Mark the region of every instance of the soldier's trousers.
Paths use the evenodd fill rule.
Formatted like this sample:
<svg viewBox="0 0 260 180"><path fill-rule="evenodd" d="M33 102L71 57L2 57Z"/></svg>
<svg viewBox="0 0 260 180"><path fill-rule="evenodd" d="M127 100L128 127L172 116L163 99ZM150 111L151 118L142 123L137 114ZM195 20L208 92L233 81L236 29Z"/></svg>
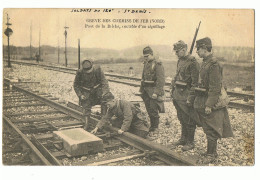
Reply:
<svg viewBox="0 0 260 180"><path fill-rule="evenodd" d="M83 111L83 115L86 116L90 116L91 114L91 110L92 106L95 106L90 103L91 102L86 101L84 102L82 102ZM106 114L107 106L106 107L105 103L101 103L101 116L104 116Z"/></svg>
<svg viewBox="0 0 260 180"><path fill-rule="evenodd" d="M206 117L208 116L204 113L201 113L200 111L199 116L202 126L204 133L206 134L207 140L212 141L217 141L217 140L219 137L218 133L211 127L206 123L207 119Z"/></svg>
<svg viewBox="0 0 260 180"><path fill-rule="evenodd" d="M217 150L216 152L217 146L217 140L220 138L218 133L211 127L206 123L207 119L207 115L204 113L200 112L199 114L198 112L199 116L202 126L203 130L206 135L207 141L207 153L210 154L217 154Z"/></svg>
<svg viewBox="0 0 260 180"><path fill-rule="evenodd" d="M194 140L194 135L196 127L196 123L195 122L188 114L188 113L183 110L176 101L173 101L173 103L175 107L177 112L177 116L179 120L182 127L181 138L181 139L186 141L190 143L192 143Z"/></svg>
<svg viewBox="0 0 260 180"><path fill-rule="evenodd" d="M159 107L157 103L157 100L150 98L148 94L145 91L142 95L143 100L145 104L146 109L150 118L151 129L152 128L158 128L159 122Z"/></svg>
<svg viewBox="0 0 260 180"><path fill-rule="evenodd" d="M92 106L99 105L101 105L101 114L102 116L106 114L107 108L106 103L102 101L102 98L97 96L96 94L92 94L88 99L84 100L81 101L81 104L83 108L83 115L86 116L90 116L91 112L91 110Z"/></svg>

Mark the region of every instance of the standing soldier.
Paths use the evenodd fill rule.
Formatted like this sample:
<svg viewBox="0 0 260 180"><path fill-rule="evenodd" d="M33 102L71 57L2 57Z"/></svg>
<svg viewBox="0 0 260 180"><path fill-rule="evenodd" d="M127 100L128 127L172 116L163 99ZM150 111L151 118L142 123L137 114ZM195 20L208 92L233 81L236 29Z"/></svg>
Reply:
<svg viewBox="0 0 260 180"><path fill-rule="evenodd" d="M196 59L187 52L187 45L181 40L174 44L173 49L177 55L178 59L176 74L172 81L172 93L173 103L177 111L177 116L180 122L181 126L181 137L178 141L174 143L174 146L183 145L182 150L185 151L190 150L194 148L194 137L196 126L195 120L195 116L191 115L192 108L195 97L195 92L194 88L198 85L199 71L199 65Z"/></svg>
<svg viewBox="0 0 260 180"><path fill-rule="evenodd" d="M147 111L150 118L150 124L151 126L149 131L152 132L157 130L158 129L159 121L159 112L164 114L164 104L163 100L164 92L165 79L164 70L162 63L158 61L154 58L152 49L148 46L143 49L144 61L144 66L142 76L140 91L142 94L141 96L145 104L146 108Z"/></svg>
<svg viewBox="0 0 260 180"><path fill-rule="evenodd" d="M114 98L114 97L110 91L108 83L100 66L95 65L94 66L92 61L90 60L84 60L82 63L82 69L78 70L74 81L74 89L76 93L79 98L79 102L82 106L84 110L83 115L84 113L85 119L85 124L84 129L87 130L88 126L88 122L90 117L91 111L92 106L99 104L101 105L101 115L104 115L106 112L106 105L105 103L107 98Z"/></svg>
<svg viewBox="0 0 260 180"><path fill-rule="evenodd" d="M223 69L217 60L212 53L212 44L210 38L207 37L196 41L197 53L203 60L200 70L200 87L195 89L196 97L194 103L194 107L198 113L204 132L207 138L207 151L204 155L206 156L202 161L206 164L213 162L217 156L217 142L218 138L223 138L232 137L233 135L228 114L227 107L223 106L217 108L218 104L224 104L219 101L220 97L222 93L223 88L222 81L222 73Z"/></svg>
<svg viewBox="0 0 260 180"><path fill-rule="evenodd" d="M95 129L90 132L96 134L97 130L102 128L107 123L108 123L110 120L112 125L120 129L118 130L118 134L121 134L128 131L136 135L141 137L146 138L147 135L149 131L148 124L144 115L143 115L138 107L130 102L124 100L120 100L112 99L107 102L108 110L106 114L97 124ZM111 117L115 116L115 118Z"/></svg>

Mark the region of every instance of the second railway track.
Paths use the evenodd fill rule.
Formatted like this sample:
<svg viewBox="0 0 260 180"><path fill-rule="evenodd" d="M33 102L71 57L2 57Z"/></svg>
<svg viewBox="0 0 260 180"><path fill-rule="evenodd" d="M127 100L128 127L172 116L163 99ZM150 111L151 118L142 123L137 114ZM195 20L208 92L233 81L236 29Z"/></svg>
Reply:
<svg viewBox="0 0 260 180"><path fill-rule="evenodd" d="M254 101L254 94L249 94L231 91L227 91L228 95L230 96L231 102L229 103L229 107L232 108L243 109L248 110L252 112L254 112L255 106L253 101ZM130 86L139 87L141 79L136 77L125 76L117 74L105 73L105 75L109 77L108 80L112 82L123 84L130 85ZM78 69L73 68L69 68L57 66L46 65L27 62L17 61L12 61L12 63L20 64L24 65L41 67L50 70L57 71L65 73L75 74L77 70ZM169 86L170 88L170 83L166 82L165 90L166 94L166 101L171 101L169 93L170 91ZM251 101L250 103L248 102Z"/></svg>

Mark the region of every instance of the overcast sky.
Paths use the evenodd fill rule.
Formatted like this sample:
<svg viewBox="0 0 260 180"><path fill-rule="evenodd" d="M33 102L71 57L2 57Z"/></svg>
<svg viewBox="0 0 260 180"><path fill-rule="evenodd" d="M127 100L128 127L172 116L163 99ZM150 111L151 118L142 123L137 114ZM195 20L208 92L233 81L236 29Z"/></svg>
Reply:
<svg viewBox="0 0 260 180"><path fill-rule="evenodd" d="M81 39L81 47L86 48L99 48L122 49L140 45L169 45L169 46L181 39L190 45L197 25L201 21L200 30L198 34L198 38L209 37L212 39L213 45L224 46L245 46L254 47L254 10L231 10L226 9L219 10L209 9L205 10L199 9L147 9L146 13L124 13L125 9L115 9L111 12L93 12L94 8L90 12L71 12L72 9L5 9L3 17L3 29L6 29L6 13L8 12L14 33L11 37L10 44L17 46L30 46L30 25L32 22L32 46L38 46L39 40L39 30L41 26L41 44L46 45L57 46L59 40L60 46L64 46L64 28L65 24L69 26L67 42L69 47L77 47L78 39ZM91 28L85 28L85 24L93 25L102 24L119 24L117 23L86 23L90 19L118 19L137 19L141 22L141 19L163 19L166 23L153 23L166 27L163 29L149 29L131 28L127 29ZM3 35L3 44L7 44L6 36ZM135 23L137 26L141 24L146 26L151 23ZM129 25L134 23L120 23L120 25Z"/></svg>

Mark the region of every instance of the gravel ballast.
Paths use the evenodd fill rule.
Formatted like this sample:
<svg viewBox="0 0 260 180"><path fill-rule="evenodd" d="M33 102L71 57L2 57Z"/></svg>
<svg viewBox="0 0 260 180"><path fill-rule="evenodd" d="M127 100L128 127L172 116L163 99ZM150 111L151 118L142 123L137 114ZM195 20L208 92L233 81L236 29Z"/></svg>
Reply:
<svg viewBox="0 0 260 180"><path fill-rule="evenodd" d="M221 139L218 140L218 147L217 152L219 156L216 162L211 165L224 166L250 166L254 165L254 136L255 132L254 121L254 114L243 110L233 109L228 109L234 136L233 138ZM58 72L30 66L13 65L13 70L4 68L4 78L8 78L15 77L21 79L21 81L30 79L30 81L40 82L40 84L34 83L29 85L33 90L37 90L41 93L46 93L58 98L62 101L70 101L78 104L78 99L73 89L73 82L76 75ZM166 113L160 115L160 119L159 132L155 134L151 133L148 138L149 140L171 147L172 143L176 141L180 138L180 124L177 118L176 110L171 102L165 102ZM112 93L119 99L123 99L131 101L141 101L141 98L134 94L138 93L139 88L121 84L109 82L109 85ZM196 129L195 138L195 148L190 151L184 152L184 154L191 155L195 155L201 157L200 155L206 151L206 137L201 127ZM183 153L180 146L172 149L173 151ZM141 109L145 112L144 104L141 102ZM135 160L142 165L144 164L137 159ZM7 112L12 112L12 109L8 109ZM63 162L64 164L69 165L70 163Z"/></svg>

